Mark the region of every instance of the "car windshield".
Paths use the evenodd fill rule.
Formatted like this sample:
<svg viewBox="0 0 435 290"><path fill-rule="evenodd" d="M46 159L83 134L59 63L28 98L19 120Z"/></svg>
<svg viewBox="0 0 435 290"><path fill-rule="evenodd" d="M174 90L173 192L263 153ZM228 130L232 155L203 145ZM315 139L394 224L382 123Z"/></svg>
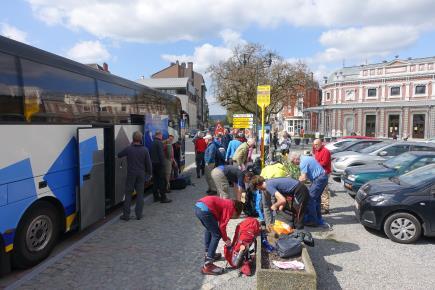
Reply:
<svg viewBox="0 0 435 290"><path fill-rule="evenodd" d="M403 183L411 185L417 185L430 180L434 181L435 179L435 164L431 164L419 168L410 172L405 174L398 177L400 183Z"/></svg>
<svg viewBox="0 0 435 290"><path fill-rule="evenodd" d="M365 148L360 151L360 153L370 153L375 151L387 145L386 143L382 142L375 144Z"/></svg>
<svg viewBox="0 0 435 290"><path fill-rule="evenodd" d="M338 141L333 144L335 147L341 147L346 144L348 144L352 142L354 142L354 140L341 140L343 141Z"/></svg>
<svg viewBox="0 0 435 290"><path fill-rule="evenodd" d="M388 160L383 163L386 167L394 169L399 170L404 167L407 167L410 163L414 161L416 157L414 154L408 153L404 153L400 155L399 155Z"/></svg>

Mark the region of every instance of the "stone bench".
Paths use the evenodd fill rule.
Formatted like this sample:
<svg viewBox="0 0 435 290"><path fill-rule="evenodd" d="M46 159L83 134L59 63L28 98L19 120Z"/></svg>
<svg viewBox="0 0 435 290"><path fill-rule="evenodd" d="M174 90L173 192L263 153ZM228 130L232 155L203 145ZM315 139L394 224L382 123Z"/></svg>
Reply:
<svg viewBox="0 0 435 290"><path fill-rule="evenodd" d="M317 276L309 255L307 249L303 246L301 258L305 266L303 271L290 270L270 269L263 266L262 259L262 255L268 254L263 248L261 241L260 235L257 239L256 271L257 279L257 290L284 289L317 289Z"/></svg>

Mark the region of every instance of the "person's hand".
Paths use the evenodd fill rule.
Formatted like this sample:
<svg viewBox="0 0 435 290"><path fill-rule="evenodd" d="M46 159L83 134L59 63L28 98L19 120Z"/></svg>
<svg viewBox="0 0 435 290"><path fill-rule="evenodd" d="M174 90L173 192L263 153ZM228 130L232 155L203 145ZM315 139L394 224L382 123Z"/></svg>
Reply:
<svg viewBox="0 0 435 290"><path fill-rule="evenodd" d="M271 210L276 211L278 209L276 205L274 203L271 207Z"/></svg>
<svg viewBox="0 0 435 290"><path fill-rule="evenodd" d="M225 241L225 245L228 247L232 246L231 245L231 240L229 239Z"/></svg>
<svg viewBox="0 0 435 290"><path fill-rule="evenodd" d="M284 209L284 205L280 205L282 206L279 206L279 210L282 211Z"/></svg>

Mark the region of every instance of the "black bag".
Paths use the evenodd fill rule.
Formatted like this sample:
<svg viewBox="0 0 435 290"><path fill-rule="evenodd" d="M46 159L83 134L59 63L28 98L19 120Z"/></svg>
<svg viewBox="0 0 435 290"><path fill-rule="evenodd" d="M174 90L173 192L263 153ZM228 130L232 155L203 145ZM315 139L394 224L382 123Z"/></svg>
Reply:
<svg viewBox="0 0 435 290"><path fill-rule="evenodd" d="M250 217L258 217L255 204L255 193L252 188L249 187L246 191L246 200L244 205L243 210L246 215Z"/></svg>
<svg viewBox="0 0 435 290"><path fill-rule="evenodd" d="M314 246L314 240L311 233L303 230L298 230L289 235L289 236L298 240L302 243L302 242L306 245L312 247Z"/></svg>
<svg viewBox="0 0 435 290"><path fill-rule="evenodd" d="M174 190L178 190L186 188L187 184L186 179L181 177L179 177L170 181L170 188Z"/></svg>
<svg viewBox="0 0 435 290"><path fill-rule="evenodd" d="M284 258L288 258L293 256L297 256L301 255L302 249L302 245L300 240L293 238L289 236L284 236L279 238L276 244L276 249L279 256L279 257Z"/></svg>

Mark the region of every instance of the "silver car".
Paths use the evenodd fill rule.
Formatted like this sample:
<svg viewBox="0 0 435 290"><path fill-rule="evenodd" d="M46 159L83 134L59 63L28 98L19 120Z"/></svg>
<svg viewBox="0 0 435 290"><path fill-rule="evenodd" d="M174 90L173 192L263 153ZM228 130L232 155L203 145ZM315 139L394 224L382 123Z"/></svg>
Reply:
<svg viewBox="0 0 435 290"><path fill-rule="evenodd" d="M352 166L371 164L380 162L408 151L435 151L435 144L419 142L398 142L388 143L382 142L366 148L360 152L349 152L345 154L347 152L340 152L340 156L333 155L332 168L332 175L337 176L341 176L347 167Z"/></svg>

